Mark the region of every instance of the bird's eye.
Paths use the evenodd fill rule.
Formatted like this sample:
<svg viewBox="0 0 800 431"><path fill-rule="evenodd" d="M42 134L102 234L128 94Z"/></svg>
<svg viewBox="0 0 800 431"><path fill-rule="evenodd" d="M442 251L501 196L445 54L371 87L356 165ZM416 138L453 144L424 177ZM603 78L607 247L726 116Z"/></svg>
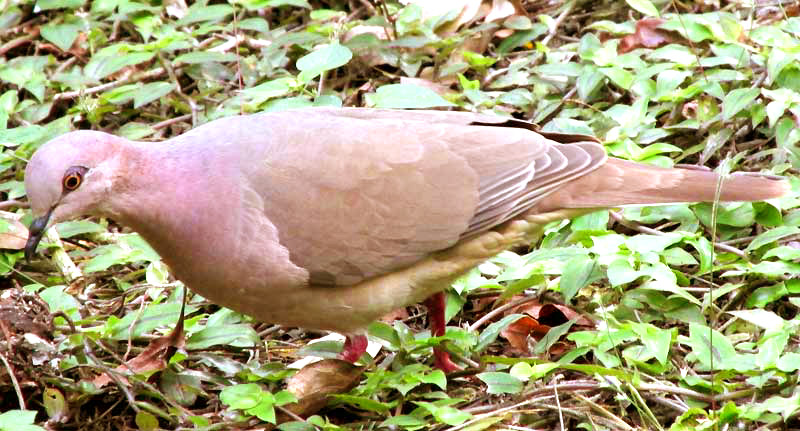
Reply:
<svg viewBox="0 0 800 431"><path fill-rule="evenodd" d="M64 175L62 181L62 185L65 192L72 191L76 190L81 184L83 180L83 176L88 169L84 167L80 166L73 166L68 169Z"/></svg>

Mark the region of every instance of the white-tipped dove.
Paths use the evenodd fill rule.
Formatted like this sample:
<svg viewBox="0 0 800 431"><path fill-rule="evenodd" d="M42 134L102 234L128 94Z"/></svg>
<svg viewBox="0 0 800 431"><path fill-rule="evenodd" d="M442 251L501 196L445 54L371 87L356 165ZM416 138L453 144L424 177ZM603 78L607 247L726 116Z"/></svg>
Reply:
<svg viewBox="0 0 800 431"><path fill-rule="evenodd" d="M161 143L135 142L97 131L75 131L51 140L37 151L26 168L25 186L35 216L25 253L30 258L46 228L55 223L84 215L107 216L138 231L163 258L180 280L210 300L267 322L348 333L343 358L356 361L365 347L364 327L392 310L429 298L435 335L444 333L442 290L464 272L502 251L535 238L547 222L619 205L714 201L719 177L711 171L661 168L608 157L600 144L593 142L558 143L538 133L526 122L494 116L459 112L316 108L222 118ZM750 201L779 197L789 189L786 181L771 176L736 174L722 180L721 201ZM455 367L444 351L436 351L436 365L449 371Z"/></svg>

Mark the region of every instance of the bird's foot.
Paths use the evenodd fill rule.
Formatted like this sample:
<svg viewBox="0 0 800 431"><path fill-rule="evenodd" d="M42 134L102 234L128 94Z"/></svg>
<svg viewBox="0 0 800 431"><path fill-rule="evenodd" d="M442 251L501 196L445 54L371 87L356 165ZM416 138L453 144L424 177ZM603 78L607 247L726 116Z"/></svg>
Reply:
<svg viewBox="0 0 800 431"><path fill-rule="evenodd" d="M445 350L441 348L434 348L434 366L439 369L446 373L449 373L462 370L462 368L454 363L451 359L449 353Z"/></svg>
<svg viewBox="0 0 800 431"><path fill-rule="evenodd" d="M347 335L342 351L339 356L340 359L352 363L357 362L366 351L368 345L368 341L366 335Z"/></svg>

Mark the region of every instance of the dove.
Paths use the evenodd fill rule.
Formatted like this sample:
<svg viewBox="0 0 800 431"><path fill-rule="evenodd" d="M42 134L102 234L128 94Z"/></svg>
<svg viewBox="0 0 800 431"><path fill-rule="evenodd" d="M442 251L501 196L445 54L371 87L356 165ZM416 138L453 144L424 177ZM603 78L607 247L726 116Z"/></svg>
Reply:
<svg viewBox="0 0 800 431"><path fill-rule="evenodd" d="M105 216L135 230L157 251L179 280L211 301L265 322L344 333L347 337L341 357L354 363L366 349L365 327L386 313L424 300L429 307L433 335L444 335L444 289L472 268L503 251L535 241L546 224L604 208L700 201L754 201L780 197L790 189L786 181L776 176L744 173L721 178L714 172L698 169L665 168L608 157L602 145L588 137L541 133L530 123L500 116L450 111L346 108L311 108L234 116L214 120L164 142L136 142L98 131L72 131L47 142L34 153L25 171L25 188L34 215L25 255L31 258L45 230L56 223L84 216ZM447 371L459 368L443 348L434 349L434 365Z"/></svg>

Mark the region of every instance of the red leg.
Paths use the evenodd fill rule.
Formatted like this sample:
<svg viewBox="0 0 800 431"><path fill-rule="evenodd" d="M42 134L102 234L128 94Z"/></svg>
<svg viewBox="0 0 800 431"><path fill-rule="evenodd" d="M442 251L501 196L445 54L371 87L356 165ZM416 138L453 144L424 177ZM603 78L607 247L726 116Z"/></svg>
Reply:
<svg viewBox="0 0 800 431"><path fill-rule="evenodd" d="M439 292L428 298L424 303L428 310L429 320L431 328L431 332L433 336L444 336L446 328L445 316L446 297L444 292ZM434 363L435 367L447 373L460 370L462 368L453 363L448 352L440 347L434 347Z"/></svg>
<svg viewBox="0 0 800 431"><path fill-rule="evenodd" d="M368 345L368 341L366 335L347 335L342 351L340 354L340 359L352 363L357 362L366 351Z"/></svg>

